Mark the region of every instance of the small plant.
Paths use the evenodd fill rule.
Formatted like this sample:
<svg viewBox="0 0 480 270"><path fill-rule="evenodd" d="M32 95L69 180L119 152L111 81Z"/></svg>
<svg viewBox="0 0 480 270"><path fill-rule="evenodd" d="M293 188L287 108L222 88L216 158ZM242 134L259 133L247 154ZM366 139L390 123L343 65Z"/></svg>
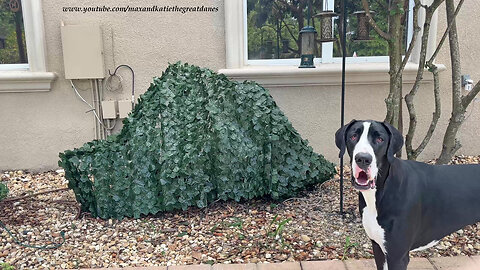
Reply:
<svg viewBox="0 0 480 270"><path fill-rule="evenodd" d="M214 233L217 229L218 228L222 227L221 226L221 225L222 224L218 223L214 225L210 230L211 233Z"/></svg>
<svg viewBox="0 0 480 270"><path fill-rule="evenodd" d="M351 242L350 236L347 236L345 240L344 248L343 253L341 260L347 260L348 258L347 254L350 249L359 245L357 244L359 243Z"/></svg>
<svg viewBox="0 0 480 270"><path fill-rule="evenodd" d="M6 198L9 192L9 190L7 186L5 184L1 183L0 184L0 201Z"/></svg>
<svg viewBox="0 0 480 270"><path fill-rule="evenodd" d="M239 219L241 218L235 217L234 218L235 221L229 224L229 227L235 227L241 229L243 228L243 222L244 224L243 220Z"/></svg>
<svg viewBox="0 0 480 270"><path fill-rule="evenodd" d="M269 232L268 230L267 235L272 237L276 239L279 238L283 241L283 238L281 238L282 233L287 223L291 221L293 219L289 218L285 219L280 221L278 218L278 214L276 214L270 223L269 228ZM275 224L276 224L276 228L274 231L270 231L270 228Z"/></svg>
<svg viewBox="0 0 480 270"><path fill-rule="evenodd" d="M1 270L15 270L14 266L9 265L11 264L5 263L0 263Z"/></svg>
<svg viewBox="0 0 480 270"><path fill-rule="evenodd" d="M182 237L186 235L188 235L188 233L186 232L182 232L178 233L177 237Z"/></svg>

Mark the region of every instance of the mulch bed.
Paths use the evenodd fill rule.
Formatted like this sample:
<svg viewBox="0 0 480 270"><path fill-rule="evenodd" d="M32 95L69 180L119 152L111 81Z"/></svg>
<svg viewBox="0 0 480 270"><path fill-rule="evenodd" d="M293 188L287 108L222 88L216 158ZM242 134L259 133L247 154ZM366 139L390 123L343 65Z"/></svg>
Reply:
<svg viewBox="0 0 480 270"><path fill-rule="evenodd" d="M339 175L333 179L286 201L256 200L241 203L218 201L203 209L191 208L187 211L164 213L139 219L105 220L92 218L86 213L80 213L72 191L67 190L44 194L17 201L4 201L0 203L0 220L24 243L38 246L61 242L61 230L65 233L66 241L59 249L41 250L18 246L4 229L0 229L0 263L5 262L22 269L45 269L99 267L147 266L210 263L243 263L362 258L373 258L370 242L364 232L359 216L357 203L358 195L351 187L349 181L345 181L345 216L339 215ZM67 182L62 171L33 174L21 171L3 172L0 178L10 189L9 198L66 187ZM480 255L480 223L460 230L445 238L437 245L427 251L412 253L412 256L429 256ZM471 157L459 156L452 163L480 163L480 156ZM349 170L344 176L349 180Z"/></svg>

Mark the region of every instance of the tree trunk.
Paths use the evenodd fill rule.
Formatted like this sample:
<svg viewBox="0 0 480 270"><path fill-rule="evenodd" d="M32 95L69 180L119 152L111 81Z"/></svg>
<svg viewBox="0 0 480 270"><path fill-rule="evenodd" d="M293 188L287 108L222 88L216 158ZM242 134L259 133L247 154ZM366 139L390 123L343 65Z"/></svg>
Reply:
<svg viewBox="0 0 480 270"><path fill-rule="evenodd" d="M398 123L401 119L400 115L401 111L402 89L402 77L401 73L402 59L402 37L403 29L401 25L402 14L398 12L390 16L389 33L392 37L388 40L389 52L389 61L390 67L389 71L390 79L390 89L388 97L385 101L387 109L387 114L385 121L397 128L404 125ZM399 1L393 1L392 6L398 5Z"/></svg>
<svg viewBox="0 0 480 270"><path fill-rule="evenodd" d="M447 23L452 25L449 32L449 37L450 53L452 69L452 114L443 139L442 151L437 161L437 164L444 164L448 163L456 152L461 146L460 142L456 139L456 135L465 118L466 106L463 106L462 99L461 72L460 55L456 25L454 15L455 11L454 0L446 0Z"/></svg>

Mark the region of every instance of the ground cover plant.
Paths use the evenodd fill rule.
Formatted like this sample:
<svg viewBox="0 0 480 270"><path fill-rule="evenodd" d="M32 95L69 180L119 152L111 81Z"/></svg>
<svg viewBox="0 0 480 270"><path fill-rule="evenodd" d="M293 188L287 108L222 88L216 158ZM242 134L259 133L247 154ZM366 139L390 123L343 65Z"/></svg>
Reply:
<svg viewBox="0 0 480 270"><path fill-rule="evenodd" d="M0 183L0 201L4 199L8 195L8 191L9 191L7 186L3 183Z"/></svg>
<svg viewBox="0 0 480 270"><path fill-rule="evenodd" d="M265 196L277 199L293 196L308 186L328 180L334 175L334 165L315 152L301 137L278 107L267 90L254 82L239 83L207 69L185 64L177 63L169 66L162 76L155 79L146 93L140 97L138 105L125 121L121 133L101 141L92 141L77 149L61 153L59 165L65 169L65 175L83 210L102 218L115 218L132 217L177 209L185 210L190 206L205 207L208 203L219 199L240 201Z"/></svg>

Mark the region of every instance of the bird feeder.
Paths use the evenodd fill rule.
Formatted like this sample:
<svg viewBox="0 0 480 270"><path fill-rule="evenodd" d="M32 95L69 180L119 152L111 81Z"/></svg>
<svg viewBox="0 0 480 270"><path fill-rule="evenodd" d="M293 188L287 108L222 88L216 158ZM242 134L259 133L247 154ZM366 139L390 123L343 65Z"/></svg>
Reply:
<svg viewBox="0 0 480 270"><path fill-rule="evenodd" d="M364 11L357 11L353 13L356 14L357 18L357 30L356 37L353 39L356 41L364 41L371 40L370 33L370 25L368 17L366 12ZM372 15L375 13L372 11L370 11L370 14Z"/></svg>
<svg viewBox="0 0 480 270"><path fill-rule="evenodd" d="M314 16L315 17L319 17L321 22L321 29L319 42L332 42L336 40L337 39L333 37L333 22L332 18L338 16L338 14L330 10L326 10L319 13Z"/></svg>
<svg viewBox="0 0 480 270"><path fill-rule="evenodd" d="M21 1L19 0L10 0L8 5L9 5L10 10L15 13L16 12L22 11L21 10Z"/></svg>
<svg viewBox="0 0 480 270"><path fill-rule="evenodd" d="M302 28L302 30L298 33L300 33L301 45L301 63L299 67L300 68L315 68L313 62L315 51L315 37L317 33L317 32L314 27L310 26L306 26Z"/></svg>

